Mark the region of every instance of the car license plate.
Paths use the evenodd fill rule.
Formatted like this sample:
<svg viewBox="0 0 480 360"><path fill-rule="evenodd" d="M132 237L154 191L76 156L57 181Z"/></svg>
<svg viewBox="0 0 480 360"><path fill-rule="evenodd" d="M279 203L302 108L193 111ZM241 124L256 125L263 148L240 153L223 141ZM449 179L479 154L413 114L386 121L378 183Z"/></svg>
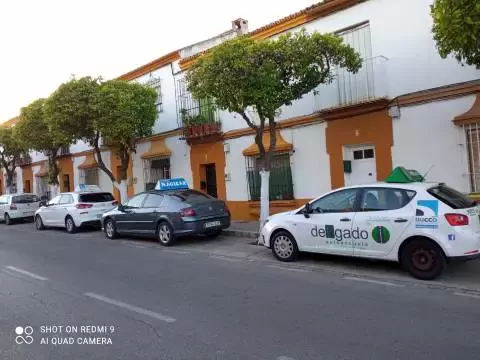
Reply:
<svg viewBox="0 0 480 360"><path fill-rule="evenodd" d="M211 221L213 222L209 222L205 223L204 227L207 228L216 227L221 225L221 221Z"/></svg>

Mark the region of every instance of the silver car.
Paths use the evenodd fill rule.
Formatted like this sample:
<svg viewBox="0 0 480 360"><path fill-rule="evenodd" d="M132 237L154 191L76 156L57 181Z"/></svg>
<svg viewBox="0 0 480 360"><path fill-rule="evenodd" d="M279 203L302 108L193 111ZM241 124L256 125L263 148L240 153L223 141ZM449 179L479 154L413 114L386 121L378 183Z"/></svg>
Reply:
<svg viewBox="0 0 480 360"><path fill-rule="evenodd" d="M214 198L204 193L190 189L182 189L180 190L154 190L138 194L131 198L127 203L120 205L105 213L102 218L102 225L106 238L113 239L121 235L129 235L154 237L164 246L171 246L177 237L201 234L211 237L217 237L223 229L230 227L231 215L225 202Z"/></svg>

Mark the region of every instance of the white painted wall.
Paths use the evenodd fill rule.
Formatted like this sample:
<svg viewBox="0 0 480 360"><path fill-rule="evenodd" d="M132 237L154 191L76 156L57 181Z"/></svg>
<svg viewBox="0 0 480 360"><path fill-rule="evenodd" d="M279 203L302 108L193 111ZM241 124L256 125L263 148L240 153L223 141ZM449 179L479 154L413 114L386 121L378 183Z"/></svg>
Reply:
<svg viewBox="0 0 480 360"><path fill-rule="evenodd" d="M326 125L323 123L306 126L286 129L279 131L285 140L293 145L293 152L290 157L290 162L292 171L294 191L294 196L298 199L313 198L320 195L325 192L330 191L331 185L329 161L329 157L326 151L325 133ZM227 199L233 201L245 201L249 199L245 160L242 151L254 143L254 136L244 136L244 137L226 140L225 143L229 143L230 151L225 154L226 160L226 173L230 174L230 181L226 181Z"/></svg>
<svg viewBox="0 0 480 360"><path fill-rule="evenodd" d="M225 142L230 148L229 152L225 153L225 158L226 162L225 173L230 173L230 181L226 181L226 196L228 201L245 201L249 199L248 188L248 184L246 172L246 162L242 152L254 142L254 136L242 136L244 137L226 140Z"/></svg>
<svg viewBox="0 0 480 360"><path fill-rule="evenodd" d="M136 177L136 183L134 183L134 192L139 193L145 191L145 181L143 173L143 160L141 157L143 153L147 152L150 148L151 143L149 140L148 142L139 143L137 146L136 153L132 155L133 173L134 180Z"/></svg>
<svg viewBox="0 0 480 360"><path fill-rule="evenodd" d="M177 128L176 98L175 91L175 82L170 64L147 74L146 74L136 79L137 82L142 83L146 83L152 77L161 79L161 86L163 105L163 111L159 113L153 129L153 134L169 131Z"/></svg>
<svg viewBox="0 0 480 360"><path fill-rule="evenodd" d="M313 198L331 190L330 164L328 155L326 149L326 139L325 135L326 123L321 123L302 127L281 130L281 133L285 140L293 145L294 152L290 159L293 179L294 191L294 196L298 199Z"/></svg>
<svg viewBox="0 0 480 360"><path fill-rule="evenodd" d="M392 149L392 158L393 166L401 166L418 170L421 173L425 173L433 166L427 177L427 181L442 181L461 191L470 192L468 173L468 155L465 149L461 144L465 142L462 128L454 125L452 121L455 117L469 110L475 101L474 95L450 100L428 103L421 105L401 108L401 118L393 120L393 127L394 145Z"/></svg>
<svg viewBox="0 0 480 360"><path fill-rule="evenodd" d="M87 156L79 156L77 157L73 157L73 177L74 181L73 185L73 189L80 184L80 169L77 167L80 166L85 161L86 157Z"/></svg>
<svg viewBox="0 0 480 360"><path fill-rule="evenodd" d="M22 168L18 167L17 166L15 170L16 174L16 183L17 193L23 193L24 184L23 183L23 173Z"/></svg>
<svg viewBox="0 0 480 360"><path fill-rule="evenodd" d="M41 165L35 165L37 166L32 166L33 181L32 182L32 192L35 193L37 192L37 178L35 175L40 171L41 167Z"/></svg>
<svg viewBox="0 0 480 360"><path fill-rule="evenodd" d="M46 160L47 160L47 157L43 154L39 152L33 151L31 151L30 154L33 164L35 162Z"/></svg>
<svg viewBox="0 0 480 360"><path fill-rule="evenodd" d="M181 177L185 179L189 185L193 184L193 178L191 169L190 156L190 149L188 145L185 140L181 140L178 136L174 137L170 137L165 139L165 143L168 148L172 151L172 155L170 160L171 168L171 177Z"/></svg>

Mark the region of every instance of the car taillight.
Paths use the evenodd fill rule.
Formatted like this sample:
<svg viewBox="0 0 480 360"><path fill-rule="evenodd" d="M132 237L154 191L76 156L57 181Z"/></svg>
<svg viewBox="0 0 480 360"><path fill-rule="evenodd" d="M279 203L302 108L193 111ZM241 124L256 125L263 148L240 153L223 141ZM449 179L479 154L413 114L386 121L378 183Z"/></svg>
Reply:
<svg viewBox="0 0 480 360"><path fill-rule="evenodd" d="M451 226L464 226L469 224L469 220L468 216L461 214L445 214L445 217L448 222Z"/></svg>
<svg viewBox="0 0 480 360"><path fill-rule="evenodd" d="M11 204L10 206L10 210L17 210L17 206L15 204Z"/></svg>
<svg viewBox="0 0 480 360"><path fill-rule="evenodd" d="M75 208L76 207L78 209L85 209L90 208L94 205L90 204L85 204L79 203L81 204L76 204Z"/></svg>
<svg viewBox="0 0 480 360"><path fill-rule="evenodd" d="M114 206L118 205L118 200L117 202L116 200L112 202L113 207Z"/></svg>
<svg viewBox="0 0 480 360"><path fill-rule="evenodd" d="M180 216L183 217L189 217L196 216L196 211L192 208L185 208L180 211Z"/></svg>

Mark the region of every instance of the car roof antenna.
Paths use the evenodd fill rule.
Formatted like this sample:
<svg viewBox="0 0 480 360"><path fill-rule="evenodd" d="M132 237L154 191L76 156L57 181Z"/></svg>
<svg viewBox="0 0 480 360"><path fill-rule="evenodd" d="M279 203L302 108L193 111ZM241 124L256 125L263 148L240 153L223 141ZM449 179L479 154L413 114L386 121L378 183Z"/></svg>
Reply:
<svg viewBox="0 0 480 360"><path fill-rule="evenodd" d="M423 176L424 181L425 181L427 176L433 168L434 166L433 164L429 169Z"/></svg>

